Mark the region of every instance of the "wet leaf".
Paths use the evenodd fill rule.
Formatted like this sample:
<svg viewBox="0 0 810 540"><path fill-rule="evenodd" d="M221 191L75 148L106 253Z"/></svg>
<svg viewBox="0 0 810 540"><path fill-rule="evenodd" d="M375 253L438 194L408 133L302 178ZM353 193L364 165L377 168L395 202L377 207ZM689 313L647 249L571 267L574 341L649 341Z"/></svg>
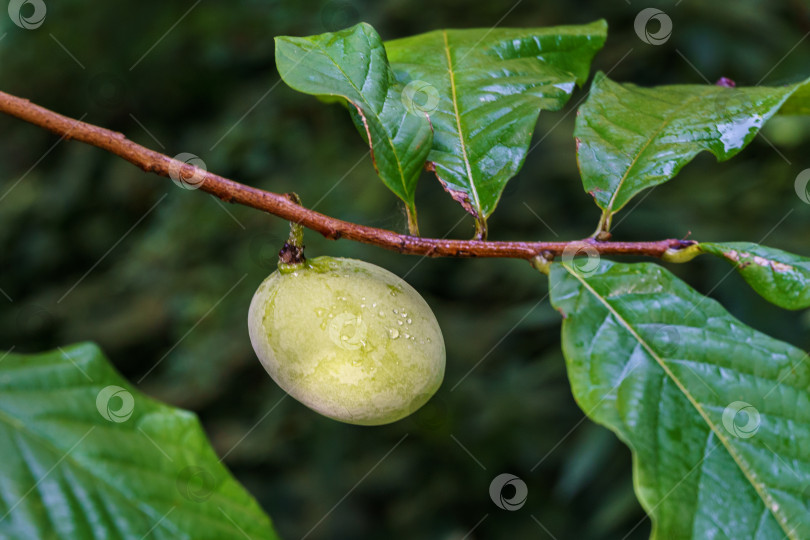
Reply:
<svg viewBox="0 0 810 540"><path fill-rule="evenodd" d="M603 211L602 230L608 230L612 216L621 209L638 193L672 178L701 151L710 151L720 162L731 158L748 145L761 128L804 83L781 87L762 87L732 88L714 85L681 85L646 88L627 83L615 83L599 72L593 82L588 99L579 110L575 130L578 146L577 154L584 187Z"/></svg>
<svg viewBox="0 0 810 540"><path fill-rule="evenodd" d="M552 304L565 315L562 331L563 349L575 399L590 418L614 431L634 452L634 471L637 496L653 521L653 538L716 538L797 539L810 537L810 469L805 462L810 441L810 370L805 352L753 330L730 315L722 306L696 292L662 267L652 264L621 264L604 261L587 274L564 264L554 264L550 275Z"/></svg>
<svg viewBox="0 0 810 540"><path fill-rule="evenodd" d="M486 219L494 210L506 184L522 166L540 110L558 110L567 102L576 84L582 84L587 77L592 58L603 45L606 37L606 22L599 21L588 25L522 29L492 28L457 30L441 30L386 42L385 46L398 80L422 97L419 107L429 114L434 131L433 146L427 159L447 192L476 218L478 236L486 235Z"/></svg>
<svg viewBox="0 0 810 540"><path fill-rule="evenodd" d="M139 392L115 372L99 349L91 344L81 344L38 355L0 353L0 526L0 538L50 538L201 539L238 538L246 535L258 539L276 539L270 521L255 501L218 460L194 414L161 404Z"/></svg>
<svg viewBox="0 0 810 540"><path fill-rule="evenodd" d="M700 243L699 247L701 251L715 255L729 261L755 291L770 302L787 309L796 310L810 307L810 258L796 255L777 249L746 242L728 242L726 243Z"/></svg>
<svg viewBox="0 0 810 540"><path fill-rule="evenodd" d="M293 89L329 100L344 100L349 104L355 124L368 142L378 175L388 188L404 201L412 218L412 232L415 232L415 190L417 181L430 149L432 133L426 113L416 110L410 110L390 67L382 41L374 29L364 22L345 30L306 37L291 37L281 36L276 38L276 64L283 80Z"/></svg>

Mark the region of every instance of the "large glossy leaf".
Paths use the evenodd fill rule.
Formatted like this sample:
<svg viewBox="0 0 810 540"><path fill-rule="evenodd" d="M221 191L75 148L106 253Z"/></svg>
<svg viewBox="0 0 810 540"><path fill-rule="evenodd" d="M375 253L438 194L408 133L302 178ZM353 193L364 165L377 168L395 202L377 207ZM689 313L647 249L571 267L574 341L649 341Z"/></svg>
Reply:
<svg viewBox="0 0 810 540"><path fill-rule="evenodd" d="M269 520L252 497L229 474L213 452L195 415L158 403L134 389L116 373L95 345L82 344L39 355L0 354L0 538L19 539L47 538L72 540L77 538L166 539L277 538Z"/></svg>
<svg viewBox="0 0 810 540"><path fill-rule="evenodd" d="M806 83L780 87L761 87L731 88L713 85L682 85L645 88L630 84L615 83L599 72L594 80L588 99L580 108L575 127L578 160L584 187L603 211L602 230L608 231L612 216L638 193L672 178L701 151L709 151L721 161L731 158L745 147L769 118L776 114L788 98Z"/></svg>
<svg viewBox="0 0 810 540"><path fill-rule="evenodd" d="M563 349L575 398L589 417L613 430L634 452L634 472L637 495L653 522L653 539L810 539L810 368L805 352L753 330L730 315L718 303L699 294L663 268L653 264L621 264L604 261L589 273L565 264L553 264L550 277L552 303L565 317L562 331Z"/></svg>
<svg viewBox="0 0 810 540"><path fill-rule="evenodd" d="M718 256L730 262L755 291L769 301L783 308L795 310L810 307L810 258L796 255L777 249L746 242L729 242L727 243L700 243L698 247L701 251Z"/></svg>
<svg viewBox="0 0 810 540"><path fill-rule="evenodd" d="M576 84L582 84L587 77L592 57L605 44L606 22L599 21L588 25L545 28L442 30L386 42L389 58L399 80L404 84L429 85L422 91L435 97L429 112L434 131L433 148L428 159L437 176L451 196L476 218L478 237L486 235L486 219L495 208L507 181L517 173L523 163L540 110L558 110L566 103Z"/></svg>
<svg viewBox="0 0 810 540"><path fill-rule="evenodd" d="M381 39L374 29L365 22L345 30L308 37L289 37L281 36L276 38L276 64L283 80L291 87L302 92L326 98L345 100L351 107L353 119L370 146L375 167L384 184L404 201L411 217L411 230L415 233L415 207L414 194L418 176L423 167L430 149L432 135L427 114L413 107L407 107L407 103L389 65Z"/></svg>

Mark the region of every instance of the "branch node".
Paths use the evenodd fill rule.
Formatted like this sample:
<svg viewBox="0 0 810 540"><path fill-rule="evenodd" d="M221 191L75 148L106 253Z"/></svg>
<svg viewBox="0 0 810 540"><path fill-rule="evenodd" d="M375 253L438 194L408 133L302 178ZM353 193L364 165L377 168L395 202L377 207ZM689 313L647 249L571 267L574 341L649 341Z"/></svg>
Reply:
<svg viewBox="0 0 810 540"><path fill-rule="evenodd" d="M678 240L674 245L670 247L661 255L661 259L666 262L677 263L682 263L690 261L702 253L702 251L698 243L693 241Z"/></svg>
<svg viewBox="0 0 810 540"><path fill-rule="evenodd" d="M302 202L300 198L297 194L298 193L291 192L287 192L289 193L284 193L283 196L287 198L291 202L299 206L302 206Z"/></svg>
<svg viewBox="0 0 810 540"><path fill-rule="evenodd" d="M553 254L550 259L546 256L549 252L545 251L532 258L530 262L533 267L542 273L548 275L550 274L551 263L553 259Z"/></svg>

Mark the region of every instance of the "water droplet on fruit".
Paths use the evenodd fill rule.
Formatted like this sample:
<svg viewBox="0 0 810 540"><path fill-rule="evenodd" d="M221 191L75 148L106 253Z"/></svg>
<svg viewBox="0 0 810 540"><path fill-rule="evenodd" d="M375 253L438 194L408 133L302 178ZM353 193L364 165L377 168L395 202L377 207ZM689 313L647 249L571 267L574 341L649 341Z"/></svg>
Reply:
<svg viewBox="0 0 810 540"><path fill-rule="evenodd" d="M290 274L273 274L254 296L248 321L251 341L265 368L274 379L284 381L291 364L302 355L311 357L315 364L312 376L294 378L296 397L316 411L337 420L364 425L375 425L392 422L410 413L417 404L425 400L424 390L438 387L445 364L444 348L418 344L430 334L440 344L442 340L435 318L418 295L403 283L399 286L394 285L396 277L384 271L369 272L365 263L342 259L338 262L325 258L299 271L297 280L289 280ZM356 386L357 392L336 392L332 383L337 377L348 386ZM384 394L386 409L379 409L380 404L370 397ZM297 313L300 317L278 317L284 312ZM356 296L361 290L367 290L370 296ZM369 278L367 284L359 283L360 278ZM430 383L430 388L422 383L422 378Z"/></svg>

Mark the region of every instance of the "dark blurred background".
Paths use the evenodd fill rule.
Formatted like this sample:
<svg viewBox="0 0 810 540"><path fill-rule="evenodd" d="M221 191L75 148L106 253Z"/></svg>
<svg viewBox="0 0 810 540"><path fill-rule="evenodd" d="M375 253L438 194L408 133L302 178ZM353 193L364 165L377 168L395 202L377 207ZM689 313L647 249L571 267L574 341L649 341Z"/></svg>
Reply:
<svg viewBox="0 0 810 540"><path fill-rule="evenodd" d="M361 428L326 420L283 395L257 362L247 338L246 313L253 291L273 267L288 224L254 210L224 204L203 193L184 191L97 149L64 140L14 119L0 116L0 348L30 353L85 340L97 341L120 370L146 393L199 414L218 454L270 514L283 538L485 538L647 538L650 526L633 494L630 454L610 432L587 421L571 397L559 345L559 317L548 304L546 279L524 262L507 260L427 260L307 234L308 254L362 258L406 277L435 310L446 338L448 361L445 383L432 401L412 417L385 427ZM638 2L401 0L182 2L48 0L46 22L36 30L21 30L0 13L0 88L74 117L120 131L140 143L170 155L188 152L198 155L212 171L270 191L298 191L306 205L342 219L403 231L407 224L402 208L376 177L363 144L342 107L324 105L279 83L273 60L273 35L313 35L367 20L387 39L449 27L540 26L609 20L609 39L593 65L617 80L644 84L697 83L729 76L740 85L782 84L810 76L810 14L804 1L683 1L659 4L673 21L672 37L659 47L642 42L633 29ZM750 240L808 255L810 208L795 195L794 178L809 166L810 125L800 118L775 119L742 155L725 164L700 155L676 180L653 190L636 209L635 201L614 220L617 239L655 239L686 236L702 240ZM510 184L490 223L491 239L571 239L590 235L600 215L579 182L572 135L576 105L587 96L581 88L561 113L542 113L526 166ZM742 321L801 347L810 348L808 313L787 313L765 303L720 261L701 258L673 270L699 290L720 300ZM425 172L417 198L423 235L468 238L473 224ZM489 482L503 471L515 474L528 484L528 503L516 512L502 511L489 499Z"/></svg>

